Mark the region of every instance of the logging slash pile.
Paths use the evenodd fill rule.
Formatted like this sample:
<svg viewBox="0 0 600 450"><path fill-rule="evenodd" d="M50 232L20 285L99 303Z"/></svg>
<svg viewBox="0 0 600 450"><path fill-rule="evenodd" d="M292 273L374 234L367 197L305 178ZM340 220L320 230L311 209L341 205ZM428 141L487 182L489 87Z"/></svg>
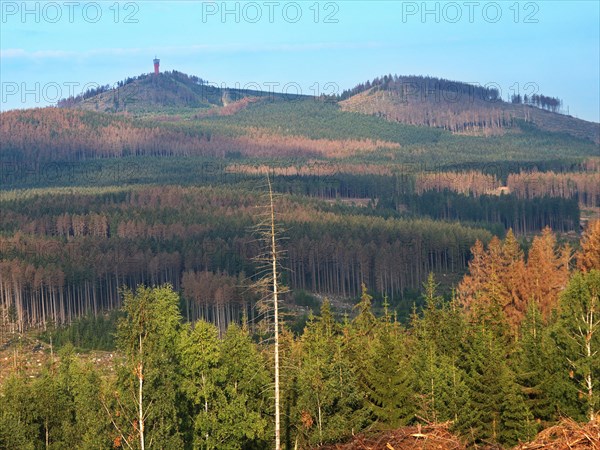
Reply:
<svg viewBox="0 0 600 450"><path fill-rule="evenodd" d="M565 419L556 425L541 431L532 442L519 445L515 450L535 450L539 449L550 450L561 450L565 449L574 450L600 450L600 420L596 420L582 425L570 419Z"/></svg>
<svg viewBox="0 0 600 450"><path fill-rule="evenodd" d="M362 434L354 436L350 442L343 444L336 444L320 447L320 450L463 450L470 448L456 436L449 431L449 423L422 425L405 427L370 436ZM513 450L600 450L600 420L581 425L570 419L564 419L556 425L541 431L533 441L516 446ZM492 446L487 446L485 444L471 447L481 449L499 449L502 447Z"/></svg>
<svg viewBox="0 0 600 450"><path fill-rule="evenodd" d="M449 423L443 423L441 424L419 425L401 428L383 433L376 436L368 436L361 434L356 436L349 442L345 444L336 444L328 446L320 447L321 450L433 450L461 450L466 449L465 444L456 436L449 431Z"/></svg>

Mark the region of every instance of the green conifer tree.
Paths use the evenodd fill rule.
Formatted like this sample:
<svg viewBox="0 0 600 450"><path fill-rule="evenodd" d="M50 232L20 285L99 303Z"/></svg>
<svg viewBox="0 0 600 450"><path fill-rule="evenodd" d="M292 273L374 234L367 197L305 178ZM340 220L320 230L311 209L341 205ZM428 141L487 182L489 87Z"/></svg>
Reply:
<svg viewBox="0 0 600 450"><path fill-rule="evenodd" d="M361 407L361 401L352 367L343 350L343 339L340 327L335 321L329 301L324 300L319 316L311 318L305 329L300 342L301 362L298 374L298 397L297 404L299 424L298 428L302 435L301 444L312 446L327 442L335 442L349 434L351 430L360 428L361 424L353 413Z"/></svg>
<svg viewBox="0 0 600 450"><path fill-rule="evenodd" d="M586 273L576 273L571 279L566 289L560 296L558 320L552 334L553 339L564 364L569 368L563 371L563 377L568 374L576 389L572 394L576 392L581 414L577 419L584 417L591 421L595 419L600 403L597 386L600 376L600 271L593 269ZM571 401L576 400L571 396Z"/></svg>
<svg viewBox="0 0 600 450"><path fill-rule="evenodd" d="M463 330L462 317L460 311L453 302L445 303L442 297L437 295L436 291L437 287L433 274L429 274L427 281L424 285L424 294L425 306L422 317L415 315L411 324L417 338L414 350L411 355L412 365L415 371L416 388L420 398L418 415L433 422L453 421L456 427L458 424L460 412L468 408L468 394L463 371L458 365L459 351Z"/></svg>
<svg viewBox="0 0 600 450"><path fill-rule="evenodd" d="M527 439L533 430L530 425L532 417L524 402L523 396L520 389L515 382L515 377L507 362L507 349L502 337L498 337L487 324L473 324L467 340L464 357L464 369L466 373L466 383L469 389L470 408L462 413L459 422L459 430L473 442L485 442L507 444ZM525 428L520 423L527 423Z"/></svg>
<svg viewBox="0 0 600 450"><path fill-rule="evenodd" d="M556 419L555 413L556 411L548 394L553 385L551 369L552 365L551 351L546 332L547 327L537 304L533 301L529 304L527 312L521 324L520 333L520 338L516 352L513 359L513 364L515 368L516 380L525 395L525 402L536 423L543 427Z"/></svg>

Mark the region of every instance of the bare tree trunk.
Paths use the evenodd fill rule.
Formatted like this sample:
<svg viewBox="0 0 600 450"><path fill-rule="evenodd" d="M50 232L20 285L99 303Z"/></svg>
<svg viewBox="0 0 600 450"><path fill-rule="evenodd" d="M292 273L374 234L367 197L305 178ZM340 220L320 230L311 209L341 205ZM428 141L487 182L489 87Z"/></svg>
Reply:
<svg viewBox="0 0 600 450"><path fill-rule="evenodd" d="M267 174L267 178L269 189L269 193L271 220L270 236L271 240L271 260L272 266L273 288L274 320L275 331L274 338L274 355L275 377L275 450L281 450L280 433L280 397L279 374L279 332L278 309L278 291L277 268L277 257L275 231L275 220L273 196L271 183Z"/></svg>
<svg viewBox="0 0 600 450"><path fill-rule="evenodd" d="M319 443L322 444L322 414L320 397L317 393L318 413L318 417L319 437Z"/></svg>
<svg viewBox="0 0 600 450"><path fill-rule="evenodd" d="M587 331L585 337L585 346L586 358L591 362L594 354L592 350L592 338L598 324L595 320L594 313L594 307L596 300L592 295L590 311L587 313L586 318ZM595 411L593 387L594 383L592 377L591 367L585 377L585 383L587 390L589 409L589 419L591 423L595 420Z"/></svg>
<svg viewBox="0 0 600 450"><path fill-rule="evenodd" d="M138 379L139 383L138 392L138 410L139 415L138 424L139 428L140 440L140 444L141 450L145 450L144 431L144 425L143 402L143 373L142 350L142 336L140 333L139 338L139 348L140 360L138 366Z"/></svg>

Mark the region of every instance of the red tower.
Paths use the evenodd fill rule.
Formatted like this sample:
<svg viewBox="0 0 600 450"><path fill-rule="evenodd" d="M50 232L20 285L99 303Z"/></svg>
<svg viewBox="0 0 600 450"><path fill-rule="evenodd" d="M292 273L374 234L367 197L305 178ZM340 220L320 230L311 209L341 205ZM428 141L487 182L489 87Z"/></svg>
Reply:
<svg viewBox="0 0 600 450"><path fill-rule="evenodd" d="M155 57L154 61L153 59L154 65L154 74L157 75L159 74L159 68L160 60Z"/></svg>

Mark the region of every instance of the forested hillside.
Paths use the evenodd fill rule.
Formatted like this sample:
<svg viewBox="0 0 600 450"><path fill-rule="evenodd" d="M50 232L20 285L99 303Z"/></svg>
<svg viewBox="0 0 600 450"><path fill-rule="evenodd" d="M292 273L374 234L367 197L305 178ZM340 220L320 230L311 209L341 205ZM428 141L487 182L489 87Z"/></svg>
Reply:
<svg viewBox="0 0 600 450"><path fill-rule="evenodd" d="M113 89L103 85L52 107L0 113L0 357L0 448L139 448L145 439L146 448L262 449L272 447L274 356L273 300L265 280L263 232L272 190L279 263L281 326L277 328L281 360L282 437L286 448L313 448L364 436L399 435L422 426L451 437L461 447L512 448L566 417L583 423L598 412L598 293L600 289L600 149L594 134L598 126L560 114L560 100L543 95L502 102L493 89L425 77L383 77L336 96L307 97L218 88L201 79L174 71L125 79ZM408 99L421 84L442 98ZM472 102L443 100L452 91L479 98Z"/></svg>
<svg viewBox="0 0 600 450"><path fill-rule="evenodd" d="M518 129L518 123L522 121L532 124L545 131L557 132L600 143L600 130L599 125L566 115L560 99L540 94L536 83L528 83L516 88L508 102L495 82L484 85L423 76L402 76L390 74L362 83L349 90L320 96L318 100L339 106L344 110L381 117L393 122L439 128L462 134L489 135L503 134L509 130ZM62 108L73 108L99 112L124 113L152 117L177 114L187 117L199 117L234 114L253 103L269 103L283 101L290 103L304 102L312 97L296 93L284 94L268 91L242 89L238 86L222 87L196 76L191 76L174 70L157 74L145 74L124 79L113 86L98 86L76 96L60 100L57 105ZM249 83L248 86L260 87L259 83Z"/></svg>
<svg viewBox="0 0 600 450"><path fill-rule="evenodd" d="M210 290L193 287L204 274L226 274L238 289L245 283L241 274L251 275L257 271L253 259L260 252L251 229L261 217L261 198L257 193L222 188L140 187L131 189L113 188L96 191L81 188L69 193L61 191L25 192L4 202L2 228L8 236L0 238L2 261L2 310L16 307L16 323L19 329L42 326L48 321L61 324L91 313L97 313L120 306L117 289L123 285L134 287L141 283L170 283L185 293L187 319L223 319L223 330L233 316L237 321L252 299L233 291L215 298ZM482 230L424 219L384 219L380 217L336 213L317 202L282 197L278 205L288 241L285 267L289 270L287 277L290 288L349 297L358 296L362 282L367 282L380 293L388 293L394 302L408 289L417 289L430 271L458 274L466 267L469 249L476 239L488 242L490 234ZM203 291L202 295L193 294L194 290Z"/></svg>
<svg viewBox="0 0 600 450"><path fill-rule="evenodd" d="M448 300L438 294L435 277L431 274L423 285L423 310L413 312L407 324L400 323L386 301L381 315L374 314L373 299L364 285L352 319L338 317L326 299L297 336L284 325L281 329L283 440L287 448L310 448L343 440L362 430L368 434L412 424L424 424L423 432L430 432L426 425L444 423L459 437L447 440L465 446L509 448L532 439L538 431L567 415L578 421L591 420L590 434L580 433L577 438L590 449L600 442L593 425L600 401L592 380L600 376L600 366L595 354L600 346L597 316L600 287L600 220L591 225L575 258L576 268L569 269L570 251L567 246L557 247L552 233L548 230L535 240L526 257L510 232L503 241L494 238L486 247L478 240L473 248L474 258L455 295ZM82 363L69 343L56 356L50 357L33 380L20 374L16 355L14 373L1 384L0 442L4 448L82 448L138 447L141 438L163 448L270 448L273 413L271 396L272 346L268 339L257 344L250 336L255 326L263 340L271 335L261 322L246 318L241 327L231 324L221 336L217 327L200 319L191 325L181 316L179 296L170 287L140 288L122 291L124 302L116 333L117 353L114 373L103 377L96 368Z"/></svg>
<svg viewBox="0 0 600 450"><path fill-rule="evenodd" d="M540 94L536 83L525 83L521 88L524 93L513 93L509 102L504 100L497 84L492 82L484 86L473 83L466 83L430 77L387 75L358 85L354 88L342 93L340 104L344 110L374 115L402 123L440 128L463 134L474 134L493 135L502 134L513 129L519 121L529 122L546 131L563 132L600 143L600 128L597 124L574 118L563 114L561 99ZM519 89L518 84L510 89Z"/></svg>
<svg viewBox="0 0 600 450"><path fill-rule="evenodd" d="M253 314L252 297L243 292L244 279L254 277L256 249L251 230L259 221L260 189L266 173L271 173L275 190L283 195L278 202L287 239L285 263L286 282L292 290L335 296L345 302L360 295L361 282L370 286L379 297L386 295L404 318L428 272L435 272L448 290L465 271L475 239L486 242L510 229L525 242L548 226L573 241L581 225L600 207L597 144L567 135L545 132L523 121L513 124L520 132L490 137L461 135L435 128L394 123L377 117L343 111L332 98L295 98L226 92L206 85L201 79L176 72L125 79L116 89L100 88L60 103L63 107L3 112L0 128L3 180L0 295L5 325L12 307L18 329L44 327L49 320L58 324L119 307L118 287L170 282L182 295L187 320L203 318L218 322L222 331L244 313ZM121 114L80 110L133 88L138 89L137 105L160 114ZM349 100L374 89L380 92L406 85L401 78L341 95ZM186 113L157 107L156 101L185 109ZM484 88L474 91L489 100L497 94ZM231 286L223 291L211 287L212 279ZM441 80L422 79L442 89ZM193 103L209 92L202 105Z"/></svg>
<svg viewBox="0 0 600 450"><path fill-rule="evenodd" d="M157 75L151 74L143 74L136 77L129 77L117 83L112 87L108 85L91 88L77 96L59 100L57 106L63 108L75 108L90 111L117 113L132 113L138 115L150 115L192 112L201 113L215 108L221 111L227 111L227 105L242 100L257 100L265 96L272 100L286 98L286 95L233 88L221 88L196 76L192 76L176 71L161 72Z"/></svg>

